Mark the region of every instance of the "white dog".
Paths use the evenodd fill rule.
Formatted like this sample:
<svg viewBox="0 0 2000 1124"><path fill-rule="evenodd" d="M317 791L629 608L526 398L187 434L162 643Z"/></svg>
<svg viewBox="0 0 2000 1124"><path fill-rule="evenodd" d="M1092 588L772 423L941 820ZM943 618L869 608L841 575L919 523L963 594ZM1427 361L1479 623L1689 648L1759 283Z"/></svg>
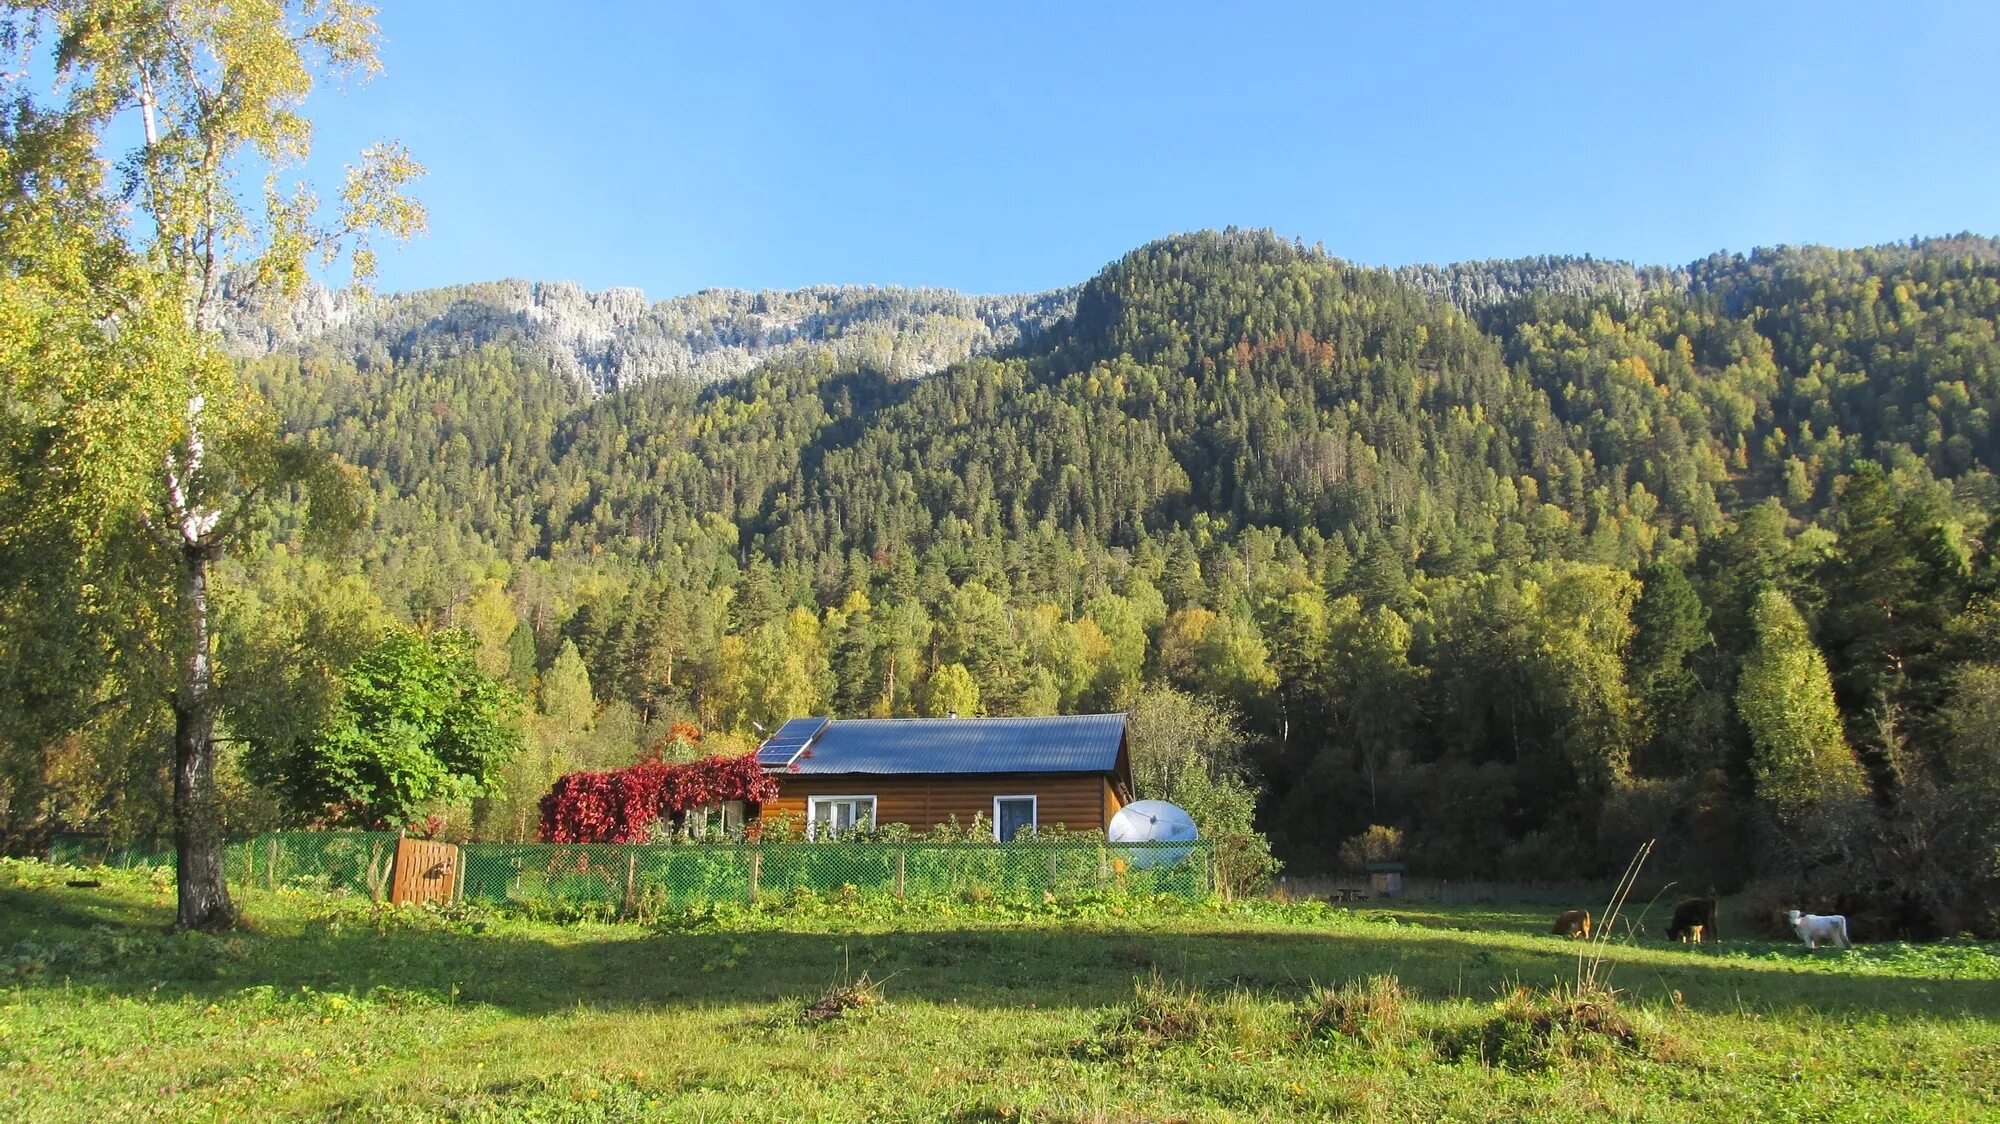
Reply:
<svg viewBox="0 0 2000 1124"><path fill-rule="evenodd" d="M1789 910L1786 915L1793 930L1810 950L1815 950L1820 942L1832 942L1842 950L1850 947L1846 918L1842 915L1825 915L1803 914L1798 910Z"/></svg>

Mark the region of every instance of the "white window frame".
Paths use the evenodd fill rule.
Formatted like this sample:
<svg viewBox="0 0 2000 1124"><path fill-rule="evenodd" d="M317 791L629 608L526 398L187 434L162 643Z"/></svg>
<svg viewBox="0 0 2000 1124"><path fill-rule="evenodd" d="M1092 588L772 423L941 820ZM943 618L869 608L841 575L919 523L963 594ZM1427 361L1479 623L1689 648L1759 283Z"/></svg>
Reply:
<svg viewBox="0 0 2000 1124"><path fill-rule="evenodd" d="M1035 794L1016 794L1014 795L997 795L993 798L992 813L992 828L995 842L1000 842L1000 805L1002 801L1012 801L1025 800L1031 803L1031 816L1026 828L1032 835L1038 831L1039 823L1039 797Z"/></svg>
<svg viewBox="0 0 2000 1124"><path fill-rule="evenodd" d="M815 812L818 803L856 802L866 801L868 805L868 830L872 830L876 827L879 804L877 796L872 794L829 794L825 795L808 795L807 800L806 831L808 840L815 840L817 819ZM857 807L856 816L856 823L860 823L860 813Z"/></svg>
<svg viewBox="0 0 2000 1124"><path fill-rule="evenodd" d="M743 830L748 811L746 800L734 799L698 806L689 810L685 818L684 825L689 836L700 837L709 834L709 822L712 816L717 822L717 833L726 836L737 834Z"/></svg>

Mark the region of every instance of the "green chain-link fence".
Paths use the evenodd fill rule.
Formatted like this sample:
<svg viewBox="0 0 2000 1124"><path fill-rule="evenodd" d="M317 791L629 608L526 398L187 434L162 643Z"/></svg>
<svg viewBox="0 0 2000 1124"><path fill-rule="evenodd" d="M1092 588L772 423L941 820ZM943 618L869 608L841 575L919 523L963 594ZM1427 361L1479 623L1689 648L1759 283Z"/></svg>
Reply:
<svg viewBox="0 0 2000 1124"><path fill-rule="evenodd" d="M355 832L291 832L266 834L225 844L225 871L232 884L269 888L280 886L354 891L380 897L387 892L397 841L394 834ZM121 868L172 868L176 859L170 847L138 845L112 847L99 837L58 834L50 843L48 855L51 862Z"/></svg>
<svg viewBox="0 0 2000 1124"><path fill-rule="evenodd" d="M675 846L555 845L466 845L463 895L469 899L570 904L635 902L682 907L722 901L751 901L809 892L819 895L842 893L912 898L946 895L1015 898L1072 895L1110 889L1196 898L1211 892L1210 856L1207 844L1108 844L1068 841L1044 843L826 843L698 844Z"/></svg>
<svg viewBox="0 0 2000 1124"><path fill-rule="evenodd" d="M174 865L173 852L153 845L135 843L115 846L101 837L82 835L59 835L51 839L47 856L50 862L78 866L102 866L120 869L134 869Z"/></svg>
<svg viewBox="0 0 2000 1124"><path fill-rule="evenodd" d="M1214 891L1212 847L1207 843L1116 844L1068 839L1001 844L970 842L881 842L697 843L677 845L464 844L458 892L466 900L558 906L690 906L784 898L805 892L911 898L961 896L1019 899L1110 890L1198 898ZM384 895L389 884L397 837L380 833L299 833L265 835L228 844L226 868L233 883L261 887L293 886ZM108 850L84 837L58 837L49 848L51 861L131 867L173 865L172 852L131 848Z"/></svg>

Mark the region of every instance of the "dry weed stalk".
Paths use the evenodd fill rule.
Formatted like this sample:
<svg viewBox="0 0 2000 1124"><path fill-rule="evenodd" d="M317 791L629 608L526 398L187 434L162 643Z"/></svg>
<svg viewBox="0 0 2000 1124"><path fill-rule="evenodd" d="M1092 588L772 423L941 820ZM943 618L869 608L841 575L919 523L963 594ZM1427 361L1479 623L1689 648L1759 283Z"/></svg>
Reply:
<svg viewBox="0 0 2000 1124"><path fill-rule="evenodd" d="M1635 886L1641 872L1657 841L1650 839L1639 847L1625 869L1607 905L1600 924L1584 949L1579 949L1576 985L1576 993L1580 996L1602 990L1609 991L1609 971L1605 968L1608 945L1618 916Z"/></svg>

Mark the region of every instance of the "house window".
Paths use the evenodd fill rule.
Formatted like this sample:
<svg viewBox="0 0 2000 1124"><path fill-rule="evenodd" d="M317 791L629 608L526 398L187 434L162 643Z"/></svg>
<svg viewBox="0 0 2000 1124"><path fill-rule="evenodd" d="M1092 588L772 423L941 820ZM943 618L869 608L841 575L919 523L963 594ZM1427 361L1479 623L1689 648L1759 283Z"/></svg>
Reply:
<svg viewBox="0 0 2000 1124"><path fill-rule="evenodd" d="M876 796L814 796L809 798L808 837L832 839L856 830L867 831L874 826L876 810Z"/></svg>
<svg viewBox="0 0 2000 1124"><path fill-rule="evenodd" d="M719 803L700 806L689 810L686 815L685 826L689 835L699 837L714 834L733 836L740 833L744 826L745 802L741 800L732 800Z"/></svg>
<svg viewBox="0 0 2000 1124"><path fill-rule="evenodd" d="M1022 833L1033 835L1037 826L1038 798L1032 795L999 796L994 799L993 823L996 842L1010 842Z"/></svg>

